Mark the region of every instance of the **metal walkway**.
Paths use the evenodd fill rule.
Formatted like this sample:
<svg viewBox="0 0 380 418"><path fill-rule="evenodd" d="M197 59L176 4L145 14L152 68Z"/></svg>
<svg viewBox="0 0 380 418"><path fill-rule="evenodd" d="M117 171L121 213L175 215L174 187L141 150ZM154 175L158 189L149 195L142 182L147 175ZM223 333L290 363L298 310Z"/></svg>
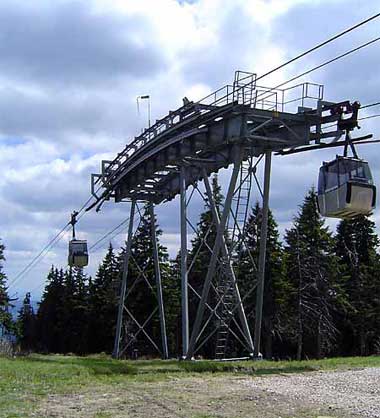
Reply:
<svg viewBox="0 0 380 418"><path fill-rule="evenodd" d="M156 203L172 199L179 191L179 185L177 163L185 159L191 167L194 160L208 160L208 174L216 171L231 164L233 145L238 143L245 146L244 161L250 156L259 156L269 146L275 151L294 146L307 144L315 138L315 127L319 125L323 106L318 110L304 107L319 103L323 97L323 87L315 84L304 83L285 90L274 89L256 86L254 74L236 72L234 84L225 86L196 103L190 102L184 97L184 105L157 121L129 144L111 161L102 161L102 172L92 176L92 192L99 202L105 199L114 198L117 202L126 199L152 200ZM188 172L187 185L193 184L200 179L200 170L193 166ZM294 109L302 111L294 113L289 112ZM329 121L338 120L337 116Z"/></svg>

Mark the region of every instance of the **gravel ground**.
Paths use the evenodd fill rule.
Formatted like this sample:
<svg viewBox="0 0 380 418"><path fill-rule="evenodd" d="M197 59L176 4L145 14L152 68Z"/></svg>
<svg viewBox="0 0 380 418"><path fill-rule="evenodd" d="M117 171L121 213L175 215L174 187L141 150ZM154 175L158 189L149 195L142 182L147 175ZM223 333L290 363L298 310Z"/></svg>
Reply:
<svg viewBox="0 0 380 418"><path fill-rule="evenodd" d="M244 383L252 388L255 393L257 389L267 391L268 394L286 396L291 401L299 401L319 405L325 405L332 410L337 408L351 414L363 417L380 418L380 368L368 368L360 370L337 371L331 372L314 372L296 375L290 374L250 380Z"/></svg>
<svg viewBox="0 0 380 418"><path fill-rule="evenodd" d="M299 374L287 374L249 377L234 375L219 376L205 375L182 378L176 377L164 381L130 382L116 385L103 385L66 395L52 394L40 404L40 408L27 416L42 418L201 418L354 418L363 417L380 418L380 368L369 368L342 371L320 372L310 372Z"/></svg>

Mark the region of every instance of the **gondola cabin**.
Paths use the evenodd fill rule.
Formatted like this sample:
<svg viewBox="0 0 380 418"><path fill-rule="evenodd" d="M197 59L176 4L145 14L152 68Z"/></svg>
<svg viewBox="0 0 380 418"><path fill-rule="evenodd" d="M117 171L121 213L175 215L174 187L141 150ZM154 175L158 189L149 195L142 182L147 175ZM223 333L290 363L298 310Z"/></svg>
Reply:
<svg viewBox="0 0 380 418"><path fill-rule="evenodd" d="M358 158L337 156L335 160L328 162L324 162L319 172L318 193L318 203L320 214L326 217L343 218L350 218L361 214L368 215L374 210L376 201L376 187L374 186L372 176L367 162Z"/></svg>
<svg viewBox="0 0 380 418"><path fill-rule="evenodd" d="M68 263L70 267L77 267L81 268L88 265L88 257L87 240L82 240L72 239L69 243L69 248Z"/></svg>

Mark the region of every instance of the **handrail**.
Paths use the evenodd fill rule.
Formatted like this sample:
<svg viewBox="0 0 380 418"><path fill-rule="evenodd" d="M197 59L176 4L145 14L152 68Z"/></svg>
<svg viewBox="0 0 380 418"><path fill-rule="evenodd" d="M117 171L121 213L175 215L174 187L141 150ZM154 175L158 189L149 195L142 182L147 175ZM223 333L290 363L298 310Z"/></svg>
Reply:
<svg viewBox="0 0 380 418"><path fill-rule="evenodd" d="M260 86L256 86L256 74L243 73L248 74L240 79L236 79L233 85L227 84L214 91L207 95L197 102L191 102L184 105L174 111L170 111L168 115L158 120L151 126L146 129L130 143L126 145L122 152L118 153L117 157L111 162L103 165L102 176L102 181L104 186L112 180L125 165L126 161L139 150L164 132L198 113L203 114L208 112L214 108L235 102L239 104L247 105L253 108L279 111L278 110L284 111L286 105L299 101L303 104L305 99L311 99L318 100L322 99L323 93L323 86L313 83L302 83L283 89ZM289 100L285 100L285 94L298 88L302 89L301 97ZM313 86L318 87L318 97L309 96L308 91L308 86ZM245 83L243 82L249 78L253 79Z"/></svg>

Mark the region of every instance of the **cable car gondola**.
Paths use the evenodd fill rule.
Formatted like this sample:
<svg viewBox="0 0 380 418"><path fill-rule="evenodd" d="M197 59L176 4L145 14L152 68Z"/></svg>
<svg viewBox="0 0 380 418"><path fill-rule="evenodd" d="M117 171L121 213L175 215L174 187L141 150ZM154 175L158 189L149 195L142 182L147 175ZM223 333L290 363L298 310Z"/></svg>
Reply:
<svg viewBox="0 0 380 418"><path fill-rule="evenodd" d="M76 239L75 234L75 228L77 212L73 212L71 216L71 222L73 233L72 240L70 240L69 245L68 263L70 267L75 267L82 268L88 265L88 255L87 240L80 240Z"/></svg>
<svg viewBox="0 0 380 418"><path fill-rule="evenodd" d="M347 157L347 152L345 148L345 156L338 156L332 161L323 163L319 173L318 192L318 205L320 213L325 217L344 218L350 218L361 214L368 215L374 210L376 202L376 188L374 184L369 166L367 162L359 158L353 148L353 144L350 145L354 152L354 157Z"/></svg>

